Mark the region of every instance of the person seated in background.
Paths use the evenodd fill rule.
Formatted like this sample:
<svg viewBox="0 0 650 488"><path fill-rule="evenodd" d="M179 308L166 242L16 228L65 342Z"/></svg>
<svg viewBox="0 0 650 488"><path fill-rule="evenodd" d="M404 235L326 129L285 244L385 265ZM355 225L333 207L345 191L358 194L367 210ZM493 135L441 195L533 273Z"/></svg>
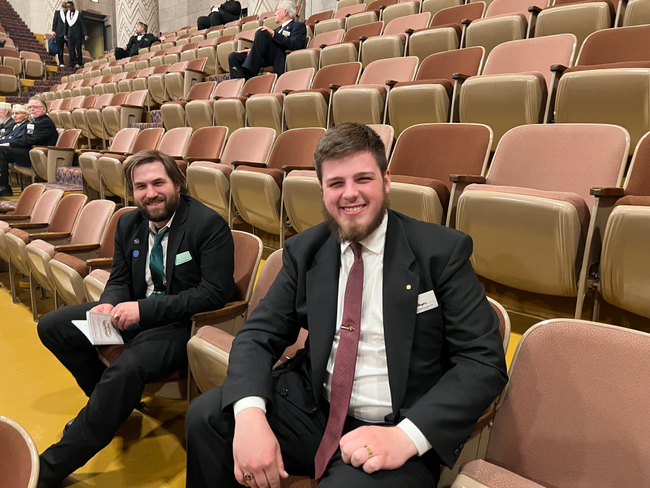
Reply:
<svg viewBox="0 0 650 488"><path fill-rule="evenodd" d="M29 151L35 146L56 146L58 135L55 124L47 115L47 107L44 101L31 97L26 107L21 105L13 105L13 118L15 122L13 129L0 140L0 196L12 196L13 192L9 184L8 164L12 163L27 167L31 166ZM31 120L27 119L31 116Z"/></svg>
<svg viewBox="0 0 650 488"><path fill-rule="evenodd" d="M45 315L39 321L37 330L41 341L72 374L83 391L89 398L86 406L66 426L61 440L40 455L40 486L58 486L64 479L110 443L115 433L139 404L146 384L165 374L171 374L187 368L187 343L190 337L191 315L221 308L235 297L234 268L234 244L230 228L220 215L188 195L185 178L172 157L155 150L136 152L124 165L125 186L132 192L138 210L122 215L117 225L111 274L99 301L60 308ZM97 350L71 321L85 319L87 311L110 314L112 323L125 340L126 348L107 368L100 359Z"/></svg>
<svg viewBox="0 0 650 488"><path fill-rule="evenodd" d="M156 42L165 42L165 36L157 37L150 33L147 33L148 28L147 24L139 21L136 25L136 35L131 37L128 44L122 47L115 48L115 56L117 60L138 55L140 49L149 47Z"/></svg>
<svg viewBox="0 0 650 488"><path fill-rule="evenodd" d="M231 78L243 78L247 80L258 74L261 68L271 66L278 77L284 73L285 69L286 51L292 51L304 48L307 33L305 24L293 20L296 15L296 8L292 0L282 0L278 5L275 12L275 20L279 27L273 30L265 26L258 27L252 47L249 52L232 52L228 58Z"/></svg>
<svg viewBox="0 0 650 488"><path fill-rule="evenodd" d="M0 102L0 137L2 137L12 130L15 125L15 121L12 116L11 104L4 102Z"/></svg>
<svg viewBox="0 0 650 488"><path fill-rule="evenodd" d="M321 479L319 488L396 488L437 486L441 463L452 467L482 414L502 391L508 380L498 320L471 265L472 241L468 235L443 226L422 222L388 209L390 175L382 139L368 126L346 123L330 129L318 142L313 159L321 187L325 222L300 233L285 242L282 270L233 341L225 383L194 399L186 415L187 461L187 488L252 486L278 487L288 473ZM304 348L274 370L273 366L286 348L295 343L302 328L310 332Z"/></svg>
<svg viewBox="0 0 650 488"><path fill-rule="evenodd" d="M223 3L214 5L207 16L200 16L197 20L197 29L201 30L220 25L224 25L227 23L237 20L241 13L241 5L239 1L235 0L227 0Z"/></svg>

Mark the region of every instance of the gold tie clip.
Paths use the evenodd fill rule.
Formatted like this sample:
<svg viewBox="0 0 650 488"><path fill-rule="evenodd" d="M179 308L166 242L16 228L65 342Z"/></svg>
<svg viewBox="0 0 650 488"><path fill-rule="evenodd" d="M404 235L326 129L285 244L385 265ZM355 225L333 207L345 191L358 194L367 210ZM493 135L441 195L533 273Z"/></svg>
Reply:
<svg viewBox="0 0 650 488"><path fill-rule="evenodd" d="M353 331L355 330L354 327L348 326L350 327L346 326L341 326L342 329L347 329L345 330Z"/></svg>

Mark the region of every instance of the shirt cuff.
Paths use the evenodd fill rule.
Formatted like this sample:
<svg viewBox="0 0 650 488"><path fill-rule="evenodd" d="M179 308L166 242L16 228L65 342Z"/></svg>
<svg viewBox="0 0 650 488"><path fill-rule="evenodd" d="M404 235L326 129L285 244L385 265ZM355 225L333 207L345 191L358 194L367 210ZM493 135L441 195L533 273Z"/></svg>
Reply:
<svg viewBox="0 0 650 488"><path fill-rule="evenodd" d="M254 407L263 410L266 414L266 401L263 397L253 396L249 396L236 401L233 405L234 416L236 417L238 413L245 409Z"/></svg>
<svg viewBox="0 0 650 488"><path fill-rule="evenodd" d="M418 455L421 456L431 449L432 446L422 432L416 427L414 423L407 418L404 418L397 426L402 430L403 430L415 445L418 451Z"/></svg>

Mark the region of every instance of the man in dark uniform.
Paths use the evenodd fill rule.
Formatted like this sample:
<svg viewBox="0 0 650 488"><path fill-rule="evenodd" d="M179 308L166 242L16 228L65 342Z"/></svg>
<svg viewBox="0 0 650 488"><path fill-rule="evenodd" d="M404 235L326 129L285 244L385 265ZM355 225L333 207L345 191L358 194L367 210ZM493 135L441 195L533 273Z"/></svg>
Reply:
<svg viewBox="0 0 650 488"><path fill-rule="evenodd" d="M215 5L207 16L202 16L197 19L197 28L200 30L207 29L214 26L223 25L238 19L241 12L241 5L239 1L235 0L228 0L223 3Z"/></svg>
<svg viewBox="0 0 650 488"><path fill-rule="evenodd" d="M59 66L64 67L63 54L65 42L66 28L66 17L68 9L66 2L62 2L60 10L56 11L55 10L52 27L52 34L55 38L56 43L58 47L58 56Z"/></svg>
<svg viewBox="0 0 650 488"><path fill-rule="evenodd" d="M257 75L262 67L273 66L274 72L279 76L283 74L285 70L286 50L291 51L304 48L306 39L306 27L304 23L294 21L296 10L295 6L291 0L282 0L276 8L275 19L280 26L274 31L265 26L258 28L252 47L249 52L234 52L230 54L228 59L231 78L250 78Z"/></svg>
<svg viewBox="0 0 650 488"><path fill-rule="evenodd" d="M35 98L31 98L26 108L21 105L14 105L13 111L16 124L11 132L0 140L0 196L12 196L13 192L9 184L8 163L14 163L22 166L31 167L29 152L34 146L55 146L58 139L58 134L54 122L46 115L47 109L45 103ZM32 119L28 120L28 112Z"/></svg>
<svg viewBox="0 0 650 488"><path fill-rule="evenodd" d="M3 137L11 131L14 127L16 123L12 116L11 104L4 102L0 102L0 137Z"/></svg>
<svg viewBox="0 0 650 488"><path fill-rule="evenodd" d="M132 36L126 46L115 48L115 56L117 60L138 55L140 49L149 47L156 42L164 42L166 37L162 36L159 38L150 33L147 33L148 25L142 22L138 22L136 26L136 35Z"/></svg>
<svg viewBox="0 0 650 488"><path fill-rule="evenodd" d="M83 58L82 49L82 40L88 40L87 30L83 19L80 12L75 9L74 2L68 2L68 11L66 15L66 31L65 37L67 41L70 58L70 67L74 67L78 68L82 63Z"/></svg>

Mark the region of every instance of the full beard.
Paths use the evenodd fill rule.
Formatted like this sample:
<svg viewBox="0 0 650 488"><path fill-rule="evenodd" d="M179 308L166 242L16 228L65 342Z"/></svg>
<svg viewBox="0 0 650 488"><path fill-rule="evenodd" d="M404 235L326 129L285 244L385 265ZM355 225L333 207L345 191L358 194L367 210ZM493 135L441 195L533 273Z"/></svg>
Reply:
<svg viewBox="0 0 650 488"><path fill-rule="evenodd" d="M143 217L152 222L161 222L169 219L175 213L180 201L180 195L174 192L173 196L168 199L162 198L158 198L141 202L136 202L136 204ZM161 212L155 215L148 210L146 206L147 204L159 202L160 201L164 201L164 206Z"/></svg>
<svg viewBox="0 0 650 488"><path fill-rule="evenodd" d="M379 227L383 220L384 216L390 205L388 194L384 192L384 198L381 206L379 210L373 218L368 224L361 226L342 226L328 211L323 201L321 201L323 215L331 230L336 236L339 243L344 242L359 242L367 237Z"/></svg>

